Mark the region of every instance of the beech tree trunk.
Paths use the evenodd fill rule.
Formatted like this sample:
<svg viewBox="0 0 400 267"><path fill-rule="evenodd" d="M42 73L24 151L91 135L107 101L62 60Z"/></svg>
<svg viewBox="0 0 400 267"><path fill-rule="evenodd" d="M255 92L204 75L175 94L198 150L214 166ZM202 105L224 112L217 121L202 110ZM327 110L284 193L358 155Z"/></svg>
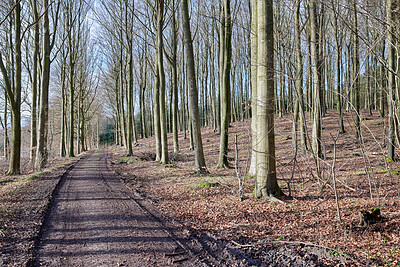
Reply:
<svg viewBox="0 0 400 267"><path fill-rule="evenodd" d="M39 126L39 132L38 141L35 164L35 169L39 170L44 168L47 162L48 155L47 148L48 117L48 107L50 75L50 54L51 50L50 43L49 21L48 8L48 0L43 0L44 9L46 10L43 16L43 25L42 29L43 33L43 42L42 63L41 84L40 89Z"/></svg>
<svg viewBox="0 0 400 267"><path fill-rule="evenodd" d="M321 123L322 117L321 96L321 79L320 56L319 47L320 43L319 28L317 17L317 0L310 0L310 31L312 63L313 94L313 99L312 138L312 145L313 153L318 157L322 157L321 138Z"/></svg>
<svg viewBox="0 0 400 267"><path fill-rule="evenodd" d="M277 182L276 170L275 147L274 122L274 102L275 86L274 81L275 77L274 68L274 40L273 27L274 23L273 18L273 0L258 0L258 55L257 78L257 131L258 135L256 148L257 154L257 173L255 191L255 197L265 199L272 199L284 195Z"/></svg>
<svg viewBox="0 0 400 267"><path fill-rule="evenodd" d="M198 93L196 81L195 70L195 66L192 39L190 29L190 24L188 6L187 0L181 0L182 18L184 45L186 57L187 71L188 76L189 96L189 103L191 122L193 130L193 141L195 156L195 166L196 172L203 173L207 173L207 170L204 156L203 149L200 126L200 122L198 106Z"/></svg>
<svg viewBox="0 0 400 267"><path fill-rule="evenodd" d="M220 146L218 166L220 168L225 168L230 167L227 157L228 151L228 142L231 105L230 79L231 65L232 48L231 41L231 21L230 4L230 0L223 0L223 19L224 23L220 27L224 27L223 34L223 47L222 51L223 55L223 60L221 65L223 66L222 72L221 93L221 125L220 142Z"/></svg>
<svg viewBox="0 0 400 267"><path fill-rule="evenodd" d="M32 86L32 92L31 115L31 140L30 160L33 167L35 164L37 140L37 101L38 79L38 72L39 50L39 39L40 29L38 19L39 21L39 17L37 9L37 0L30 0L30 4L32 8L33 17L33 21L36 22L34 29L34 44L33 61Z"/></svg>
<svg viewBox="0 0 400 267"><path fill-rule="evenodd" d="M258 0L251 0L251 28L250 45L251 55L250 59L251 69L251 76L250 80L251 84L251 117L252 150L251 160L249 172L249 175L255 177L257 173L257 155L256 151L257 143L257 86L258 52L258 16L257 12L258 8Z"/></svg>
<svg viewBox="0 0 400 267"><path fill-rule="evenodd" d="M11 108L12 137L10 161L9 164L9 169L6 175L16 175L20 174L21 137L21 92L22 84L21 73L22 69L21 48L21 6L20 1L15 1L14 4L14 45L13 58L14 68L12 72L13 75L9 75L4 64L1 51L0 52L0 67L5 85L5 90L7 91L7 95ZM9 26L12 26L11 22Z"/></svg>
<svg viewBox="0 0 400 267"><path fill-rule="evenodd" d="M386 6L387 14L387 24L388 32L387 30L388 48L388 125L387 158L392 161L396 160L395 159L395 91L397 90L396 85L396 78L394 73L397 65L396 60L396 52L394 30L394 19L395 5L393 0L387 0L387 8Z"/></svg>

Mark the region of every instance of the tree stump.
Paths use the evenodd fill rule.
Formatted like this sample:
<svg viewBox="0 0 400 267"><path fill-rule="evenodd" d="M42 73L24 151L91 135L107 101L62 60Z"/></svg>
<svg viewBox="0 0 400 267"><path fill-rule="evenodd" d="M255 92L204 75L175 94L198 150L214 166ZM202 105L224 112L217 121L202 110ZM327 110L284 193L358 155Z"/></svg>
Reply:
<svg viewBox="0 0 400 267"><path fill-rule="evenodd" d="M381 221L382 217L381 218L380 208L374 208L370 210L372 211L360 211L359 214L359 225L365 227L370 225L371 224Z"/></svg>

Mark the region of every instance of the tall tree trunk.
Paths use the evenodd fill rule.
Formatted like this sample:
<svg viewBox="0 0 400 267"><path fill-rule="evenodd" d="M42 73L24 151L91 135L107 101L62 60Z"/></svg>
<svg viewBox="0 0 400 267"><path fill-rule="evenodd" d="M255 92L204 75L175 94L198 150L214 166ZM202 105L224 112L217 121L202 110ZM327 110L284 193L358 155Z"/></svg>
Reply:
<svg viewBox="0 0 400 267"><path fill-rule="evenodd" d="M187 0L181 0L182 18L184 45L185 50L188 75L188 83L190 88L189 93L189 101L191 121L193 126L193 135L195 158L195 164L196 172L203 173L208 172L206 166L203 150L202 140L201 135L199 114L198 105L198 92L196 82L194 57L192 39L190 29L190 24L188 6Z"/></svg>
<svg viewBox="0 0 400 267"><path fill-rule="evenodd" d="M165 76L163 58L164 58L163 51L164 48L163 43L163 34L164 20L163 16L164 8L164 0L158 0L157 19L157 59L159 78L159 99L158 97L159 105L159 118L160 124L161 146L161 157L160 159L161 163L165 164L169 163L168 151L167 132L167 123L165 101L165 90L166 92L165 83Z"/></svg>
<svg viewBox="0 0 400 267"><path fill-rule="evenodd" d="M61 72L61 76L62 83L61 88L61 126L60 124L61 128L60 153L60 157L65 157L66 155L66 147L65 143L66 127L65 125L66 121L66 106L65 85L65 75L66 70L63 62Z"/></svg>
<svg viewBox="0 0 400 267"><path fill-rule="evenodd" d="M128 84L128 108L127 112L128 120L128 134L127 147L128 151L127 156L132 156L133 154L133 144L132 146L133 140L133 90L133 47L132 40L129 40L128 66L129 79Z"/></svg>
<svg viewBox="0 0 400 267"><path fill-rule="evenodd" d="M35 169L39 170L44 168L47 162L48 155L47 152L47 145L48 123L48 100L49 94L50 72L50 54L51 50L50 43L49 20L48 9L48 0L43 0L44 9L46 10L43 16L43 47L41 77L40 96L39 126L39 132L38 141L35 164Z"/></svg>
<svg viewBox="0 0 400 267"><path fill-rule="evenodd" d="M3 131L4 137L3 141L4 157L6 159L8 159L9 138L8 137L8 105L7 92L5 89L4 100L4 124Z"/></svg>
<svg viewBox="0 0 400 267"><path fill-rule="evenodd" d="M319 48L320 42L319 29L317 17L317 0L310 0L310 19L311 43L312 65L313 92L313 112L312 135L312 145L313 153L318 157L322 157L321 138L321 127L322 114L321 99L320 95L321 91L321 80L320 55Z"/></svg>
<svg viewBox="0 0 400 267"><path fill-rule="evenodd" d="M230 167L227 157L228 149L228 135L230 119L230 111L231 109L230 104L231 100L230 93L230 82L231 60L232 51L231 38L231 21L230 4L230 0L223 0L223 17L224 23L221 25L224 27L223 34L224 32L223 45L223 61L222 65L223 67L221 89L221 133L219 159L218 163L218 167L223 168Z"/></svg>
<svg viewBox="0 0 400 267"><path fill-rule="evenodd" d="M341 44L339 40L338 20L339 10L339 0L336 0L336 9L333 10L334 20L333 18L334 30L334 34L336 49L336 92L337 96L336 99L338 115L339 132L341 133L345 133L344 125L343 120L342 93L341 86L342 88L341 82L342 84L341 77L341 55L342 53Z"/></svg>
<svg viewBox="0 0 400 267"><path fill-rule="evenodd" d="M382 87L380 91L380 107L379 109L380 113L380 117L383 118L385 117L385 109L387 94L385 88L386 90L386 70L384 64L380 64L381 87ZM385 58L385 40L383 40L382 43L382 58Z"/></svg>
<svg viewBox="0 0 400 267"><path fill-rule="evenodd" d="M387 11L387 25L388 29L387 33L388 45L388 94L389 92L388 101L388 112L389 110L388 119L388 127L387 158L394 162L395 158L395 98L396 84L396 80L394 72L396 71L396 52L394 30L394 9L395 5L393 0L388 0L386 9Z"/></svg>
<svg viewBox="0 0 400 267"><path fill-rule="evenodd" d="M361 131L360 124L361 120L360 107L360 70L359 47L358 31L357 8L357 4L356 0L354 0L353 3L353 73L353 87L355 100L354 103L356 114L356 135L357 139L361 137Z"/></svg>
<svg viewBox="0 0 400 267"><path fill-rule="evenodd" d="M273 27L274 23L273 18L273 0L258 0L258 57L257 82L258 86L257 97L257 132L263 134L258 134L257 143L257 172L255 194L256 198L271 199L284 195L277 182L276 171L275 148L274 121L274 95L275 91L274 78L274 40Z"/></svg>
<svg viewBox="0 0 400 267"><path fill-rule="evenodd" d="M13 62L14 64L13 76L9 77L6 69L3 63L3 60L0 51L0 66L3 76L8 98L11 106L12 139L11 155L10 156L9 169L6 175L15 175L20 174L20 165L21 143L21 90L22 84L21 73L22 69L21 50L21 5L19 1L16 1L14 9L14 35L15 41Z"/></svg>
<svg viewBox="0 0 400 267"><path fill-rule="evenodd" d="M37 0L31 0L30 2L32 9L33 17L33 21L36 22L34 28L34 41L33 64L32 87L32 92L31 115L31 140L30 160L33 167L35 164L37 140L37 101L38 79L38 70L39 52L40 46L39 48L40 29L38 19L39 21L39 17L37 9Z"/></svg>
<svg viewBox="0 0 400 267"><path fill-rule="evenodd" d="M156 141L156 161L161 161L161 156L162 150L161 152L162 147L161 142L161 135L160 114L159 101L160 87L160 83L158 67L158 63L156 61L155 68L155 73L154 77L155 79L153 93L153 117L154 121L153 125L154 129L154 133ZM156 57L158 61L158 56L156 56Z"/></svg>
<svg viewBox="0 0 400 267"><path fill-rule="evenodd" d="M257 85L258 53L258 16L257 12L258 8L258 0L251 0L251 28L250 45L251 55L250 59L251 69L251 75L250 79L251 85L251 124L252 146L252 151L250 167L249 171L249 175L255 177L257 173L257 155L256 151L257 141Z"/></svg>
<svg viewBox="0 0 400 267"><path fill-rule="evenodd" d="M72 32L73 23L72 14L72 10L67 10L68 14L67 22L68 36L69 61L69 118L69 136L68 157L74 157L74 118L75 86L74 82L75 66L75 52L73 47L74 43Z"/></svg>
<svg viewBox="0 0 400 267"><path fill-rule="evenodd" d="M301 48L301 42L300 19L300 6L301 0L296 0L296 4L295 11L296 9L295 17L296 45L296 74L295 79L296 95L296 99L294 108L293 129L292 145L294 148L297 147L297 122L299 119L300 129L300 133L301 149L304 154L307 150L306 137L305 116L304 112L303 89L303 64Z"/></svg>
<svg viewBox="0 0 400 267"><path fill-rule="evenodd" d="M175 14L177 10L176 9L175 0L172 0L172 8L173 12L172 17L171 33L172 41L171 66L172 70L172 124L173 138L174 152L179 153L178 129L178 91L177 62L177 58L178 36L178 31Z"/></svg>

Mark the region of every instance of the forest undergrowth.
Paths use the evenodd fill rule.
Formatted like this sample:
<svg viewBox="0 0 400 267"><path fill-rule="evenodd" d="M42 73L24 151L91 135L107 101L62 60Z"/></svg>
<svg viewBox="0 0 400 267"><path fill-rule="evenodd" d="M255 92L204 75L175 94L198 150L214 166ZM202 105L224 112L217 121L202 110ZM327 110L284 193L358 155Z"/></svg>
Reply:
<svg viewBox="0 0 400 267"><path fill-rule="evenodd" d="M400 212L399 208L400 164L388 161L385 155L385 137L386 121L374 112L372 117L363 113L361 142L356 139L354 126L351 113L345 113L344 121L346 133L340 134L335 144L333 140L337 133L337 114L333 111L329 111L323 119L323 146L325 157L320 160L320 172L318 176L315 160L310 153L304 154L292 148L291 131L292 122L290 114L275 119L277 171L278 181L286 196L283 203L270 202L252 198L255 180L248 178L244 179L244 198L241 202L238 195L238 179L236 169L217 169L219 137L211 128L204 129L202 133L204 150L209 175L199 175L194 172L193 157L188 138L184 139L183 131L179 133L180 153L170 153L171 164L161 165L154 161L155 142L153 138L139 140L132 157L125 157L126 151L118 147L113 148L112 165L126 183L141 194L153 200L155 204L166 217L173 218L189 228L197 231L210 233L240 249L254 247L259 244L290 244L309 245L325 249L334 256L343 255L350 259L364 259L380 265L400 266ZM234 135L238 136L238 170L244 178L250 161L250 121L231 123L229 131L229 161L235 166L235 156ZM359 211L368 211L373 208L380 208L382 220L366 226L359 226ZM336 180L338 202L336 204L333 183L333 176ZM172 149L172 137L168 135L170 149ZM337 206L339 207L341 220L339 221Z"/></svg>

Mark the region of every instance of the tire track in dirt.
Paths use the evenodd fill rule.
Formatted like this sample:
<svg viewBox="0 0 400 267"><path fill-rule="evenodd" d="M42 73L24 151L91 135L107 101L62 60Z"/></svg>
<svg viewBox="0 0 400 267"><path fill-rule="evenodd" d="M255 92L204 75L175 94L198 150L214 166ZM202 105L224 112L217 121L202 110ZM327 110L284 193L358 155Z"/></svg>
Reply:
<svg viewBox="0 0 400 267"><path fill-rule="evenodd" d="M92 154L77 163L73 169L64 177L48 216L43 226L33 265L38 266L173 266L181 264L185 266L201 266L205 264L181 247L180 243L171 236L161 223L156 220L134 201L134 196L107 167L105 154L101 152Z"/></svg>

